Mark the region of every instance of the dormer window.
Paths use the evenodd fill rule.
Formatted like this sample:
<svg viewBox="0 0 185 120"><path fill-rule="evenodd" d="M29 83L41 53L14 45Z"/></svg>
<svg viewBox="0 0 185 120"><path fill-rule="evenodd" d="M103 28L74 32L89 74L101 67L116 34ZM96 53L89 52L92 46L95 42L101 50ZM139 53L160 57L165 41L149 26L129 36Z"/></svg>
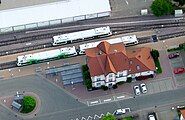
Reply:
<svg viewBox="0 0 185 120"><path fill-rule="evenodd" d="M101 81L101 78L98 78L95 80L100 81Z"/></svg>
<svg viewBox="0 0 185 120"><path fill-rule="evenodd" d="M136 66L137 70L140 70L140 66L138 65Z"/></svg>

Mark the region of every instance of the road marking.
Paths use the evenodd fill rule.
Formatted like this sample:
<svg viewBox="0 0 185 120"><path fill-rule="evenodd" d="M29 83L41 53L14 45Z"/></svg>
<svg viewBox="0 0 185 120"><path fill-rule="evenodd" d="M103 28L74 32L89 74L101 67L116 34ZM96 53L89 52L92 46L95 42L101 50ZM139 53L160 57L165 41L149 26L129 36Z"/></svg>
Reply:
<svg viewBox="0 0 185 120"><path fill-rule="evenodd" d="M119 96L117 97L118 99L125 98L125 96Z"/></svg>
<svg viewBox="0 0 185 120"><path fill-rule="evenodd" d="M104 102L112 101L110 100L112 99L108 99L104 100Z"/></svg>
<svg viewBox="0 0 185 120"><path fill-rule="evenodd" d="M99 119L103 116L99 116L95 114L94 117L94 119L98 118Z"/></svg>
<svg viewBox="0 0 185 120"><path fill-rule="evenodd" d="M84 118L83 116L81 120L86 120L85 116Z"/></svg>
<svg viewBox="0 0 185 120"><path fill-rule="evenodd" d="M94 117L88 116L87 120L92 120L93 118Z"/></svg>
<svg viewBox="0 0 185 120"><path fill-rule="evenodd" d="M87 105L89 106L89 101L87 101Z"/></svg>
<svg viewBox="0 0 185 120"><path fill-rule="evenodd" d="M113 98L114 102L116 99L114 95Z"/></svg>
<svg viewBox="0 0 185 120"><path fill-rule="evenodd" d="M94 104L95 104L99 102L100 101L94 101L89 103Z"/></svg>

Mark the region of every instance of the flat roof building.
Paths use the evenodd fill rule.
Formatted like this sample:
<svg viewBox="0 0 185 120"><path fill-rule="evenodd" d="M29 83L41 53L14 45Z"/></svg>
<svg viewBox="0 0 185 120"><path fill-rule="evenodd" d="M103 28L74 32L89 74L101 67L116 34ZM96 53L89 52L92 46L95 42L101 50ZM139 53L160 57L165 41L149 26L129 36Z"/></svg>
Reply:
<svg viewBox="0 0 185 120"><path fill-rule="evenodd" d="M109 16L111 11L110 7L109 0L66 0L64 1L57 2L51 3L31 6L12 9L0 11L0 21L1 19L0 26L0 33L15 31L20 30L30 29L47 26L53 25L70 22L100 17Z"/></svg>

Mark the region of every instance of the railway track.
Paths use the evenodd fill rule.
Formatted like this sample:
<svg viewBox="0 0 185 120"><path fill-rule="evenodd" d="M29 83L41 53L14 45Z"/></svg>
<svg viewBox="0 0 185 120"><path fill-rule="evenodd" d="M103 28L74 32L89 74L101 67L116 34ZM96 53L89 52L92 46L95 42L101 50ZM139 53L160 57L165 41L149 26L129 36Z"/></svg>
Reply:
<svg viewBox="0 0 185 120"><path fill-rule="evenodd" d="M0 70L14 68L12 67L16 67L16 61L10 61L12 62L1 63L0 66Z"/></svg>
<svg viewBox="0 0 185 120"><path fill-rule="evenodd" d="M50 47L52 47L52 44L50 43L47 44L34 46L30 47L26 47L22 49L23 48L19 49L11 50L11 51L2 52L1 51L0 56L7 55L7 53L8 52L8 54L13 54L21 52L23 52L31 50L40 49ZM182 36L185 36L185 31L180 31L182 32L172 33L174 34L169 34L158 36L159 40L165 40L171 38ZM9 62L0 64L0 70L7 69L11 68L16 67L16 61L13 61ZM152 36L147 36L149 37L144 37L138 38L139 44L142 44L152 42L151 37Z"/></svg>
<svg viewBox="0 0 185 120"><path fill-rule="evenodd" d="M162 23L158 23L150 24L152 23L141 25L128 26L124 25L114 26L109 25L111 26L111 30L113 31L115 35L127 33L134 32L142 31L146 30L157 29L163 28L185 26L185 21L180 21L178 22L170 22ZM63 30L63 29L50 32L45 32L41 33L37 32L35 34L22 37L16 37L16 35L13 39L1 40L0 45L0 46L4 46L8 45L21 43L35 41L48 38L52 38L53 36L66 33L79 31L80 30L85 30L81 28L77 30Z"/></svg>
<svg viewBox="0 0 185 120"><path fill-rule="evenodd" d="M9 51L2 51L0 52L0 56L3 56L13 54L24 52L30 51L33 50L41 49L46 48L53 47L51 43L43 43L45 44L40 44L32 46L26 46L21 48L8 50ZM159 40L162 40L176 37L185 36L185 31L180 31L182 32L172 33L174 34L169 34L158 36ZM149 36L147 37L138 38L139 44L143 44L146 43L151 42L151 37ZM82 41L76 41L73 43L76 43L85 42L81 40Z"/></svg>

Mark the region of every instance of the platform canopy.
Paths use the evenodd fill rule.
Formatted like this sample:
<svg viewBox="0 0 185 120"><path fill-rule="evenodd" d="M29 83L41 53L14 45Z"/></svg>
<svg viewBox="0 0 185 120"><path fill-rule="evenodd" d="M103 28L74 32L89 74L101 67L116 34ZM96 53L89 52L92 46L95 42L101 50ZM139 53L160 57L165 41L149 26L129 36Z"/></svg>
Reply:
<svg viewBox="0 0 185 120"><path fill-rule="evenodd" d="M5 28L15 26L23 25L27 24L36 23L53 20L68 18L75 17L75 16L88 15L96 13L100 13L104 12L111 11L110 8L109 0L67 0L63 1L46 4L38 5L26 7L17 8L13 9L5 10L0 11L0 28Z"/></svg>

